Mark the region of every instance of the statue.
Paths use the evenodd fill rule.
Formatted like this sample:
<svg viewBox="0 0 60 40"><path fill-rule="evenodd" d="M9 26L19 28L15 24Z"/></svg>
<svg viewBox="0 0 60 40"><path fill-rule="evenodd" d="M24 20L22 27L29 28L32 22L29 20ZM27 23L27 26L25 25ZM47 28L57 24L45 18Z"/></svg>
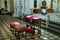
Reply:
<svg viewBox="0 0 60 40"><path fill-rule="evenodd" d="M42 8L46 8L46 1L43 1L42 4Z"/></svg>
<svg viewBox="0 0 60 40"><path fill-rule="evenodd" d="M42 10L41 9L42 14L44 14L45 16L46 12L46 1L45 0L42 2L42 6L41 8Z"/></svg>
<svg viewBox="0 0 60 40"><path fill-rule="evenodd" d="M42 4L42 6L46 6L46 1L43 1Z"/></svg>

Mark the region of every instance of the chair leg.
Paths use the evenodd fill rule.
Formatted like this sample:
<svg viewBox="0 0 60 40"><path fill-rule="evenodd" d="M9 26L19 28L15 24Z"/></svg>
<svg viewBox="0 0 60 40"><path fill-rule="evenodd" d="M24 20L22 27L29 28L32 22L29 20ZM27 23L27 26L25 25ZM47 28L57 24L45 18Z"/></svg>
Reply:
<svg viewBox="0 0 60 40"><path fill-rule="evenodd" d="M10 26L10 31L12 31L11 28Z"/></svg>
<svg viewBox="0 0 60 40"><path fill-rule="evenodd" d="M19 32L14 31L14 35L17 36L17 33Z"/></svg>
<svg viewBox="0 0 60 40"><path fill-rule="evenodd" d="M19 40L20 38L19 31L17 37Z"/></svg>
<svg viewBox="0 0 60 40"><path fill-rule="evenodd" d="M12 28L12 32L14 35L14 28Z"/></svg>
<svg viewBox="0 0 60 40"><path fill-rule="evenodd" d="M15 28L13 28L13 34L15 32Z"/></svg>

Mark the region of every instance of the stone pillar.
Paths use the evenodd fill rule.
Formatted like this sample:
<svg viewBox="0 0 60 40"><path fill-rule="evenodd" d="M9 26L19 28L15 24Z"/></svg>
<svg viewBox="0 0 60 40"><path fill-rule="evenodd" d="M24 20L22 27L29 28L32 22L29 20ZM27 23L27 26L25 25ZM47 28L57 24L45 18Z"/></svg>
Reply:
<svg viewBox="0 0 60 40"><path fill-rule="evenodd" d="M27 6L25 6L26 4L26 0L24 0L24 15L26 12L25 8L26 9L25 7Z"/></svg>
<svg viewBox="0 0 60 40"><path fill-rule="evenodd" d="M58 1L59 3L59 13L60 11L60 0Z"/></svg>
<svg viewBox="0 0 60 40"><path fill-rule="evenodd" d="M25 0L26 2L25 6L27 7L25 7L26 13L27 14L31 14L30 9L30 0Z"/></svg>
<svg viewBox="0 0 60 40"><path fill-rule="evenodd" d="M15 17L16 17L16 8L17 10L16 5L16 0L13 0L14 6L13 4L14 8L14 12L12 16Z"/></svg>
<svg viewBox="0 0 60 40"><path fill-rule="evenodd" d="M10 8L11 4L10 6L10 0L7 0L7 8L8 12L10 12Z"/></svg>
<svg viewBox="0 0 60 40"><path fill-rule="evenodd" d="M1 8L5 8L5 2L4 4L5 0L1 0Z"/></svg>
<svg viewBox="0 0 60 40"><path fill-rule="evenodd" d="M14 0L14 10L13 17L17 17L21 16L21 11L22 11L20 7L21 3L20 5L21 1L20 3L21 0Z"/></svg>
<svg viewBox="0 0 60 40"><path fill-rule="evenodd" d="M13 0L10 0L10 11L13 12L14 12L14 4Z"/></svg>

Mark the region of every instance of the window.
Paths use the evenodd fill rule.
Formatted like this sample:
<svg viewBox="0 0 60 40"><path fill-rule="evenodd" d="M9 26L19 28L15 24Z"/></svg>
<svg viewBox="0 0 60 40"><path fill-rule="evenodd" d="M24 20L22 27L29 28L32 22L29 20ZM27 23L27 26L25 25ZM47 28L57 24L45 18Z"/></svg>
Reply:
<svg viewBox="0 0 60 40"><path fill-rule="evenodd" d="M34 0L34 8L37 8L37 0Z"/></svg>

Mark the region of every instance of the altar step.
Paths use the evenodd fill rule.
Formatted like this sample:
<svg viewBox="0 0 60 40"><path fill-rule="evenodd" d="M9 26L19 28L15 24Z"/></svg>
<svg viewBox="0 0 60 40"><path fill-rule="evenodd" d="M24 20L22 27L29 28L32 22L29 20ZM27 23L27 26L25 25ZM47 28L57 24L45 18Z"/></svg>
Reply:
<svg viewBox="0 0 60 40"><path fill-rule="evenodd" d="M50 23L51 24L47 25L55 28L60 29L59 25L54 24ZM41 23L46 26L46 23L44 22Z"/></svg>
<svg viewBox="0 0 60 40"><path fill-rule="evenodd" d="M57 33L60 33L60 25L55 23L51 23L51 21L47 28L49 30L53 31ZM44 21L42 21L42 23L41 27L45 29L46 29L46 22Z"/></svg>

